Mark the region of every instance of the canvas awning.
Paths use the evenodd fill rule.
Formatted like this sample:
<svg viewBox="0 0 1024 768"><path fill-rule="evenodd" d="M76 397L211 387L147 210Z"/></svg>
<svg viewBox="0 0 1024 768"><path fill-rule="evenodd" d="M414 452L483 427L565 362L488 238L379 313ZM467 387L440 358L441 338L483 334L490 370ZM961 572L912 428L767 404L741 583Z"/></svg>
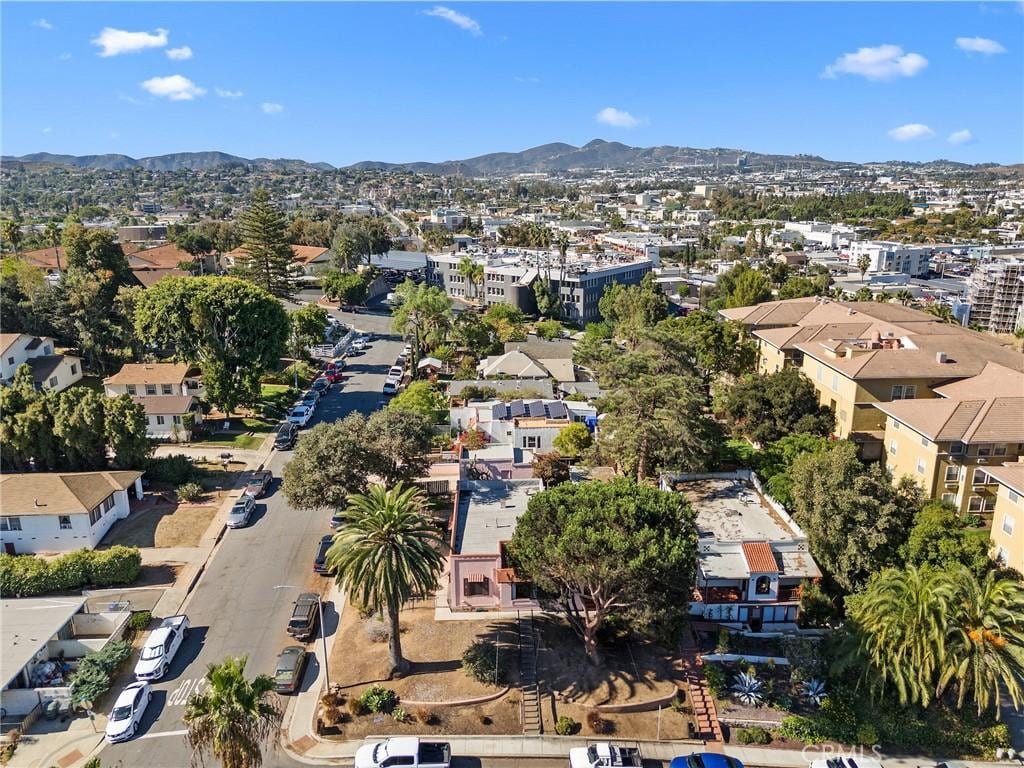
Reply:
<svg viewBox="0 0 1024 768"><path fill-rule="evenodd" d="M487 576L481 573L472 573L464 575L464 581L471 583L482 583L487 581Z"/></svg>

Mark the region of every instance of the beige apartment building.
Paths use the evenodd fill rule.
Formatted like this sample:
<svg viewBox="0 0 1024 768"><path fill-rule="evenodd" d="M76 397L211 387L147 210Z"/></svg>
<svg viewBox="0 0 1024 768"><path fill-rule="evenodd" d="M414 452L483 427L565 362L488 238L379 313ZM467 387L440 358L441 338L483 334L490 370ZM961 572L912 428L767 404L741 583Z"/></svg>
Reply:
<svg viewBox="0 0 1024 768"><path fill-rule="evenodd" d="M1024 462L1004 464L991 469L990 473L997 483L997 488L991 535L993 545L992 556L998 562L1019 572L1024 574Z"/></svg>

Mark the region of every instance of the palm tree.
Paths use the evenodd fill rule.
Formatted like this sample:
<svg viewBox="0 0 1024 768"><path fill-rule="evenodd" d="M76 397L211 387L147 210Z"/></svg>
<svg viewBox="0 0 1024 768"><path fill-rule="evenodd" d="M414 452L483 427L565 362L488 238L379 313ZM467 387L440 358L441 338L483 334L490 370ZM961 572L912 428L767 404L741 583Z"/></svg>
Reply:
<svg viewBox="0 0 1024 768"><path fill-rule="evenodd" d="M953 681L957 687L957 706L961 707L969 695L974 700L979 716L993 704L998 718L1005 692L1014 708L1019 710L1024 700L1024 587L1017 581L990 571L981 582L965 568L955 574L958 588L956 599L958 615L951 629L948 644L949 662L939 681L940 692Z"/></svg>
<svg viewBox="0 0 1024 768"><path fill-rule="evenodd" d="M436 588L443 565L443 540L423 510L423 497L418 487L405 487L400 483L389 490L382 485L373 485L366 494L349 495L345 521L327 554L327 565L335 571L338 583L346 589L350 600L364 610L387 613L390 627L389 654L392 674L404 674L410 665L402 655L399 620L400 608L412 598L430 595Z"/></svg>
<svg viewBox="0 0 1024 768"><path fill-rule="evenodd" d="M871 264L871 260L870 256L866 254L863 254L858 257L856 265L861 274L861 281L865 278L866 273Z"/></svg>
<svg viewBox="0 0 1024 768"><path fill-rule="evenodd" d="M946 639L956 591L948 573L927 567L910 566L905 569L887 569L873 578L865 591L847 599L848 617L852 631L846 656L837 665L839 669L860 669L863 677L878 695L891 686L895 690L900 704L916 703L926 708L936 694L936 682L946 663Z"/></svg>
<svg viewBox="0 0 1024 768"><path fill-rule="evenodd" d="M914 295L907 289L901 289L893 294L892 298L893 298L905 307L914 301Z"/></svg>
<svg viewBox="0 0 1024 768"><path fill-rule="evenodd" d="M61 230L59 225L54 221L50 220L46 225L44 229L44 238L55 251L57 269L58 273L62 271L60 260Z"/></svg>
<svg viewBox="0 0 1024 768"><path fill-rule="evenodd" d="M925 311L941 320L942 322L950 324L956 323L956 319L951 309L946 303L936 302L926 307Z"/></svg>
<svg viewBox="0 0 1024 768"><path fill-rule="evenodd" d="M479 299L480 290L482 286L484 275L484 266L468 256L464 256L457 266L457 273L465 279L473 288L474 298Z"/></svg>
<svg viewBox="0 0 1024 768"><path fill-rule="evenodd" d="M12 220L3 221L2 234L2 239L11 245L15 255L20 255L20 248L23 238L20 223Z"/></svg>
<svg viewBox="0 0 1024 768"><path fill-rule="evenodd" d="M273 744L284 714L274 694L274 681L269 675L260 675L250 681L244 677L247 656L228 658L220 664L210 664L205 678L207 687L189 698L183 719L187 729L185 738L192 751L191 766L203 765L206 753L210 753L225 768L259 768L263 762L262 748L265 742Z"/></svg>

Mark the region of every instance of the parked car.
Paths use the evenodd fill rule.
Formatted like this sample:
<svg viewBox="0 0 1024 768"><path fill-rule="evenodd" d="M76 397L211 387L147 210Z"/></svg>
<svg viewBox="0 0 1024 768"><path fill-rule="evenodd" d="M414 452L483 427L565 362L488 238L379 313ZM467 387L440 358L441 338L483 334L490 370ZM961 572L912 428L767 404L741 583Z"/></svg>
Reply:
<svg viewBox="0 0 1024 768"><path fill-rule="evenodd" d="M297 425L293 423L289 420L281 424L276 433L274 443L274 448L280 450L287 450L293 448L295 443L298 430Z"/></svg>
<svg viewBox="0 0 1024 768"><path fill-rule="evenodd" d="M305 427L310 420L313 414L313 409L303 405L298 405L290 413L288 417L289 422L298 427Z"/></svg>
<svg viewBox="0 0 1024 768"><path fill-rule="evenodd" d="M402 355L407 356L411 355L412 351L412 345L410 344L406 344L403 349Z"/></svg>
<svg viewBox="0 0 1024 768"><path fill-rule="evenodd" d="M333 542L333 534L329 534L322 537L314 562L313 570L317 573L323 575L331 574L331 570L326 563L326 558L327 552Z"/></svg>
<svg viewBox="0 0 1024 768"><path fill-rule="evenodd" d="M736 758L716 753L693 753L686 756L677 756L671 760L669 768L744 768L743 763Z"/></svg>
<svg viewBox="0 0 1024 768"><path fill-rule="evenodd" d="M270 470L256 470L251 476L243 492L255 499L262 497L269 488L274 478Z"/></svg>
<svg viewBox="0 0 1024 768"><path fill-rule="evenodd" d="M349 346L353 349L360 351L364 351L366 349L370 346L369 339L365 336L361 336L353 339Z"/></svg>
<svg viewBox="0 0 1024 768"><path fill-rule="evenodd" d="M247 494L243 494L233 505L227 517L226 524L227 528L240 528L246 526L249 522L256 505L255 499L251 496Z"/></svg>
<svg viewBox="0 0 1024 768"><path fill-rule="evenodd" d="M303 393L299 402L315 409L322 397L322 393L318 390L310 389Z"/></svg>
<svg viewBox="0 0 1024 768"><path fill-rule="evenodd" d="M341 526L345 520L345 515L344 510L339 509L334 511L330 519L330 528L335 529Z"/></svg>
<svg viewBox="0 0 1024 768"><path fill-rule="evenodd" d="M326 394L332 382L325 376L321 376L315 380L311 386L312 390L315 391L322 396Z"/></svg>
<svg viewBox="0 0 1024 768"><path fill-rule="evenodd" d="M317 629L319 613L319 600L317 595L312 593L302 593L295 601L292 614L287 627L288 634L296 639L304 642L313 637Z"/></svg>
<svg viewBox="0 0 1024 768"><path fill-rule="evenodd" d="M105 732L105 738L110 743L125 741L132 738L136 733L152 696L152 692L150 684L144 681L137 681L126 686L118 696L111 712Z"/></svg>
<svg viewBox="0 0 1024 768"><path fill-rule="evenodd" d="M324 373L324 377L331 385L343 383L344 378L341 370L336 368L337 369L332 369Z"/></svg>
<svg viewBox="0 0 1024 768"><path fill-rule="evenodd" d="M158 680L166 675L175 656L188 634L190 626L186 615L177 615L165 619L149 636L146 641L134 670L135 678L142 681Z"/></svg>
<svg viewBox="0 0 1024 768"><path fill-rule="evenodd" d="M403 768L450 768L451 760L451 748L449 743L421 741L418 737L392 737L380 742L368 744L358 748L354 759L355 768L388 768L392 766L403 766Z"/></svg>
<svg viewBox="0 0 1024 768"><path fill-rule="evenodd" d="M300 646L287 646L280 653L276 663L274 676L275 692L289 694L296 693L301 685L302 679L308 660L309 653Z"/></svg>
<svg viewBox="0 0 1024 768"><path fill-rule="evenodd" d="M607 742L595 742L585 747L574 748L569 751L570 768L640 768L642 764L642 758L639 748L633 747L621 746Z"/></svg>
<svg viewBox="0 0 1024 768"><path fill-rule="evenodd" d="M383 394L388 395L392 395L397 393L398 389L398 381L394 379L388 378L385 382L383 386Z"/></svg>
<svg viewBox="0 0 1024 768"><path fill-rule="evenodd" d="M400 380L404 377L404 366L399 365L395 365L390 368L388 374L388 378L392 378Z"/></svg>

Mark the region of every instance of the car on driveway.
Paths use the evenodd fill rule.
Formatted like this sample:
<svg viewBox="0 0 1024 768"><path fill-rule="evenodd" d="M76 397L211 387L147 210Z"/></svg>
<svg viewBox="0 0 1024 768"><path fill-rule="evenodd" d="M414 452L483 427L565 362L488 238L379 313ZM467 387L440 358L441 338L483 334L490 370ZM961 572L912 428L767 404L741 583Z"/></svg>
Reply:
<svg viewBox="0 0 1024 768"><path fill-rule="evenodd" d="M243 494L233 505L227 517L226 524L227 528L240 528L246 526L249 522L256 505L255 499L247 494Z"/></svg>
<svg viewBox="0 0 1024 768"><path fill-rule="evenodd" d="M150 684L144 681L137 681L126 686L118 696L111 712L105 732L105 738L110 743L125 741L132 738L136 733L152 696L152 692Z"/></svg>
<svg viewBox="0 0 1024 768"><path fill-rule="evenodd" d="M322 393L312 389L307 391L301 396L300 403L306 405L311 408L315 409L322 397Z"/></svg>
<svg viewBox="0 0 1024 768"><path fill-rule="evenodd" d="M326 560L327 552L333 542L333 534L329 534L322 537L318 549L314 562L313 570L317 573L323 575L327 575L331 573L331 569L327 565Z"/></svg>
<svg viewBox="0 0 1024 768"><path fill-rule="evenodd" d="M716 753L705 753L694 753L684 756L679 756L672 758L669 768L744 768L743 763L734 757Z"/></svg>
<svg viewBox="0 0 1024 768"><path fill-rule="evenodd" d="M243 492L255 499L261 498L269 488L274 478L270 470L258 470L253 472Z"/></svg>
<svg viewBox="0 0 1024 768"><path fill-rule="evenodd" d="M165 618L160 626L149 634L134 670L135 678L141 681L156 681L167 675L173 660L189 631L189 620L184 614Z"/></svg>
<svg viewBox="0 0 1024 768"><path fill-rule="evenodd" d="M296 693L301 685L302 679L308 660L309 653L301 646L287 646L281 652L276 663L274 676L275 692L289 694Z"/></svg>
<svg viewBox="0 0 1024 768"><path fill-rule="evenodd" d="M298 405L290 413L288 417L289 422L299 427L305 427L313 416L313 409L303 405Z"/></svg>
<svg viewBox="0 0 1024 768"><path fill-rule="evenodd" d="M317 628L320 609L318 595L313 593L302 593L295 601L292 614L287 627L288 634L298 640L305 642L314 636Z"/></svg>

